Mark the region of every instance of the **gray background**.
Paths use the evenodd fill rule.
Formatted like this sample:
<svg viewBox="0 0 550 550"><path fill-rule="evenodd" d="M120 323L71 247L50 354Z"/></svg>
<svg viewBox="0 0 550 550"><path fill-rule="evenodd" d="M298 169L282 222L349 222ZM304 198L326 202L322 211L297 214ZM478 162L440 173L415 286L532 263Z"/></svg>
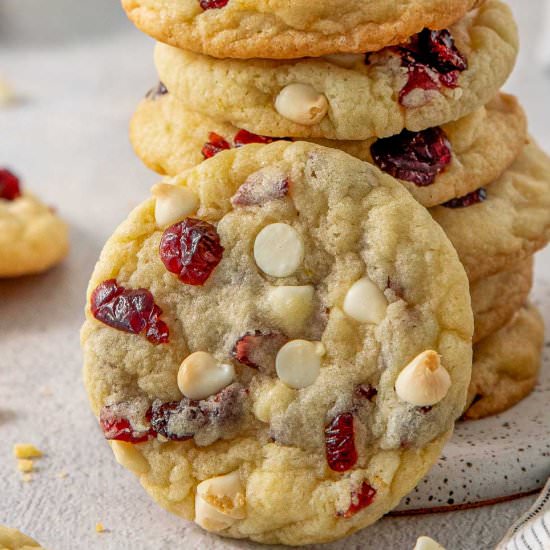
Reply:
<svg viewBox="0 0 550 550"><path fill-rule="evenodd" d="M78 340L86 283L104 241L132 207L142 200L157 177L143 168L132 153L127 137L128 120L139 99L156 80L152 63L152 42L130 26L115 0L0 0L0 75L9 80L23 100L15 107L0 111L0 166L10 166L24 176L27 185L55 207L71 225L72 251L67 263L44 276L0 282L0 524L16 527L36 537L50 550L80 549L255 548L251 543L218 540L160 509L150 501L130 474L117 466L89 411L81 381L81 357ZM428 533L450 549L491 548L532 499L475 510L410 518L387 518L362 533L323 549L412 549L417 536ZM550 151L550 78L543 74L538 58L544 0L514 1L522 30L523 48L519 65L506 90L519 93L530 115L532 133ZM32 483L22 483L11 453L13 442L31 441L46 452ZM539 280L549 271L550 253L539 256L537 275ZM98 535L93 528L100 520L109 531ZM58 478L59 472L67 472L67 478Z"/></svg>

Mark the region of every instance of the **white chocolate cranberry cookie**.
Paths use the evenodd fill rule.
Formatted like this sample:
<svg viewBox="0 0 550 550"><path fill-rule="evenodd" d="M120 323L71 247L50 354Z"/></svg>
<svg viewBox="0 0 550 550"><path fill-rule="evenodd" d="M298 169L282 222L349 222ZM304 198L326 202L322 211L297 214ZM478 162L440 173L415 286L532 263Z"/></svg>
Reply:
<svg viewBox="0 0 550 550"><path fill-rule="evenodd" d="M427 207L441 204L453 198L461 197L496 180L517 157L524 147L527 134L525 115L516 98L505 94L500 94L486 106L455 122L418 132L403 131L400 135L388 138L359 141L312 140L322 145L340 149L362 160L375 163L383 170L398 178L420 203ZM131 122L130 137L135 151L147 166L163 175L175 175L224 150L252 143L270 143L274 138L259 136L184 108L181 103L161 84L148 94L139 106Z"/></svg>
<svg viewBox="0 0 550 550"><path fill-rule="evenodd" d="M474 363L468 399L470 405L464 416L468 419L478 419L505 411L516 404L528 395L536 384L541 364L541 355L544 342L544 323L540 314L534 306L526 305L511 322L499 331L485 339L474 347Z"/></svg>
<svg viewBox="0 0 550 550"><path fill-rule="evenodd" d="M68 229L64 222L48 207L31 194L22 190L19 179L11 172L0 168L0 278L16 277L44 272L64 259L68 251Z"/></svg>
<svg viewBox="0 0 550 550"><path fill-rule="evenodd" d="M160 79L185 107L260 135L280 137L323 138L346 140L359 140L397 135L405 128L414 132L442 125L470 114L489 102L498 92L513 68L518 48L516 27L510 9L499 0L488 0L448 30L436 31L424 30L399 46L385 49L374 54L358 55L347 61L322 58L278 61L261 59L247 60L218 59L182 50L163 44L157 44L155 59Z"/></svg>
<svg viewBox="0 0 550 550"><path fill-rule="evenodd" d="M430 210L435 220L441 225L455 247L469 277L471 283L509 269L528 258L550 241L550 158L532 141L510 168L495 182L486 189L482 188L466 196Z"/></svg>
<svg viewBox="0 0 550 550"><path fill-rule="evenodd" d="M0 525L0 550L40 550L42 547L36 541L29 537L14 529L6 527Z"/></svg>
<svg viewBox="0 0 550 550"><path fill-rule="evenodd" d="M82 340L85 357L85 381L90 400L118 460L137 474L144 487L164 508L225 536L296 545L338 539L376 521L413 488L437 458L457 416L462 413L469 382L473 323L467 277L451 244L427 212L392 177L344 153L312 144L281 142L226 151L183 174L153 187L153 197L137 208L107 242L90 282Z"/></svg>
<svg viewBox="0 0 550 550"><path fill-rule="evenodd" d="M511 269L473 283L470 288L474 318L474 342L478 342L499 330L509 322L520 309L526 304L533 282L534 258L532 257Z"/></svg>
<svg viewBox="0 0 550 550"><path fill-rule="evenodd" d="M325 0L312 3L306 0L290 2L283 0L122 0L123 7L136 26L158 40L180 48L219 57L288 59L342 53L376 51L386 46L397 44L425 28L441 29L455 22L476 4L476 0L392 0L349 0L344 4L338 0Z"/></svg>

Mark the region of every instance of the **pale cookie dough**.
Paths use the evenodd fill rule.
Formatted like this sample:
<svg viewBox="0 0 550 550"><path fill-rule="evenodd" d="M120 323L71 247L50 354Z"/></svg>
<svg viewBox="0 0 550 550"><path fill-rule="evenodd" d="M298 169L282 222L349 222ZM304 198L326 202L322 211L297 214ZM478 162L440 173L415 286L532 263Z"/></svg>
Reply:
<svg viewBox="0 0 550 550"><path fill-rule="evenodd" d="M65 223L47 206L30 193L23 191L21 195L11 201L0 197L0 278L9 278L40 273L45 271L62 261L68 253L68 229Z"/></svg>
<svg viewBox="0 0 550 550"><path fill-rule="evenodd" d="M550 238L550 158L532 141L510 168L495 182L487 188L487 199L483 202L462 208L449 208L442 206L431 209L432 216L443 228L456 249L469 277L471 283L511 268L531 256L546 245Z"/></svg>
<svg viewBox="0 0 550 550"><path fill-rule="evenodd" d="M544 325L541 315L535 307L529 305L520 311L514 319L504 328L476 345L474 349L474 363L468 400L471 404L463 417L469 419L478 419L502 412L512 407L528 395L536 384L541 364L541 355L544 342Z"/></svg>
<svg viewBox="0 0 550 550"><path fill-rule="evenodd" d="M498 178L520 154L526 141L526 117L516 98L505 94L500 94L485 107L455 122L446 124L441 128L448 138L451 160L430 184L418 185L410 181L400 180L420 203L427 207L438 205L487 185ZM242 131L228 123L216 121L204 115L186 110L181 103L160 84L142 101L133 117L130 128L130 139L137 154L148 167L164 175L175 175L202 162L205 158L204 148L209 146L213 132L224 141L218 149L231 148L243 144L242 138L266 140L261 136L247 135ZM321 145L340 149L362 160L372 162L371 147L377 139L360 141L316 140Z"/></svg>
<svg viewBox="0 0 550 550"><path fill-rule="evenodd" d="M148 0L122 0L123 7L136 26L158 40L183 49L195 51L218 57L252 58L257 57L284 59L350 52L376 51L386 46L396 44L427 27L434 29L444 28L457 20L476 4L478 0L416 0L412 1L362 0L349 0L344 4L338 0L326 0L313 3L306 0L288 2L284 0ZM208 9L218 4L220 9Z"/></svg>
<svg viewBox="0 0 550 550"><path fill-rule="evenodd" d="M492 99L506 80L514 66L518 47L517 30L510 8L499 0L487 0L478 10L474 10L450 29L458 51L449 51L446 57L453 58L455 65L462 65L465 70L457 71L428 69L428 62L412 64L423 74L406 83L413 75L402 63L410 54L401 49L392 48L368 56L368 65L363 55L349 68L323 58L286 61L216 59L158 43L154 57L160 79L172 93L180 99L185 107L258 134L281 137L321 138L359 140L396 135L404 129L417 131L456 120L475 111ZM440 61L440 66L449 67L449 61ZM430 58L433 67L436 61Z"/></svg>
<svg viewBox="0 0 550 550"><path fill-rule="evenodd" d="M38 550L42 548L36 541L16 530L6 527L0 525L0 550Z"/></svg>
<svg viewBox="0 0 550 550"><path fill-rule="evenodd" d="M454 422L463 411L469 382L473 322L467 278L452 245L429 215L393 178L347 154L307 143L279 142L227 151L185 173L153 187L153 198L138 206L107 242L90 282L82 341L85 358L85 383L92 406L119 462L135 472L151 496L168 510L221 535L270 543L302 544L335 540L373 523L398 503L426 473L438 456Z"/></svg>
<svg viewBox="0 0 550 550"><path fill-rule="evenodd" d="M474 342L477 342L496 332L509 322L512 318L526 303L533 284L533 277L534 259L530 258L511 270L502 272L472 284L470 288L475 321Z"/></svg>

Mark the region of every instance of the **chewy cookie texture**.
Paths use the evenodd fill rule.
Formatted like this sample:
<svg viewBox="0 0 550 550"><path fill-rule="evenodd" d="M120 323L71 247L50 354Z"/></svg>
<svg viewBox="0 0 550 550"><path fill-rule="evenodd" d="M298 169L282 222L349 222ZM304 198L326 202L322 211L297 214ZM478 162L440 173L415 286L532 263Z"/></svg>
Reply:
<svg viewBox="0 0 550 550"><path fill-rule="evenodd" d="M106 244L90 283L87 319L82 331L86 386L94 409L118 459L138 475L142 484L162 506L215 532L267 542L301 544L333 540L370 524L397 504L434 463L456 419L462 413L469 381L473 324L467 279L452 245L429 215L394 179L371 166L341 152L311 144L282 142L227 151L154 188L154 197L135 210Z"/></svg>

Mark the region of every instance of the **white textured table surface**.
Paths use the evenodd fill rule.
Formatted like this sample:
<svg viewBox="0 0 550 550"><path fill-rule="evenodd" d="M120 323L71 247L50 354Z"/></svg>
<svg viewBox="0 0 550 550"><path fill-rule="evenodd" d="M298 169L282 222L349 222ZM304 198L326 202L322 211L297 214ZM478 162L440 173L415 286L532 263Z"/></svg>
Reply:
<svg viewBox="0 0 550 550"><path fill-rule="evenodd" d="M0 0L0 72L26 100L10 110L0 110L0 165L11 166L25 177L27 185L56 207L72 227L72 255L63 266L44 276L0 283L0 524L16 527L37 538L50 550L95 549L209 549L252 548L256 545L214 538L161 510L150 501L130 474L117 466L88 409L80 375L81 359L78 341L86 282L104 241L132 207L144 197L156 177L141 166L132 153L127 138L127 125L133 108L155 79L151 58L152 42L132 29L114 0L79 1L69 0ZM342 542L323 547L334 549L411 549L418 535L429 534L452 550L492 548L517 516L530 506L531 498L481 509L426 516L384 519L373 527ZM541 8L545 0L530 0L518 15L524 34L521 62L507 89L519 93L529 113L533 135L550 151L550 77L544 77L535 63ZM32 483L22 483L10 450L17 441L31 441L46 452ZM550 253L539 255L537 275L539 280L550 271ZM96 534L95 522L103 522L108 532Z"/></svg>

